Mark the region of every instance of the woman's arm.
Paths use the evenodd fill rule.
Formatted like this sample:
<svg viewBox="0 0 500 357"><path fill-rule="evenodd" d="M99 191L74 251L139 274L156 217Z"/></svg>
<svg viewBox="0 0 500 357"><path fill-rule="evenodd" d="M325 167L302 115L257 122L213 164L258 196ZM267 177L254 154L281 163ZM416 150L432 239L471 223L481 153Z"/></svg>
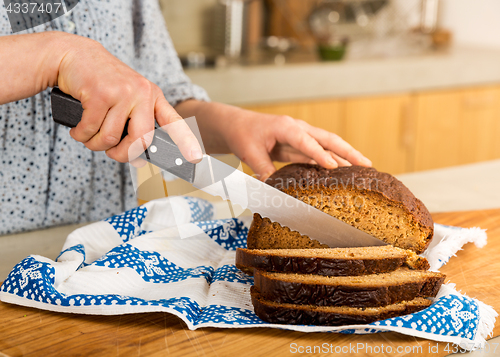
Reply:
<svg viewBox="0 0 500 357"><path fill-rule="evenodd" d="M371 161L365 157L337 135L310 125L303 121L294 119L290 117L259 113L220 103L210 103L194 100L188 100L179 104L175 108L180 115L184 117L196 116L206 151L210 153L233 153L250 166L259 177L264 180L276 170L271 161L311 163L316 163L326 168L331 168L353 164L365 166L371 166Z"/></svg>
<svg viewBox="0 0 500 357"><path fill-rule="evenodd" d="M55 31L37 34L13 35L0 37L0 77L6 85L0 86L0 104L30 97L56 84L64 92L81 101L84 110L81 122L69 132L72 137L94 151L105 151L109 157L121 162L128 162L140 155L146 146L151 143L155 119L162 126L182 119L166 100L160 88L114 57L100 43L84 37ZM187 160L194 161L201 157L201 149L195 137L186 125L177 125L175 130L169 133ZM128 135L120 142L121 136L126 122L129 118Z"/></svg>
<svg viewBox="0 0 500 357"><path fill-rule="evenodd" d="M61 32L53 32L51 33L41 33L21 35L4 36L0 37L0 77L5 85L0 86L0 104L4 104L10 102L30 97L44 90L48 87L52 87L57 84L59 65L70 47L68 41L68 35Z"/></svg>

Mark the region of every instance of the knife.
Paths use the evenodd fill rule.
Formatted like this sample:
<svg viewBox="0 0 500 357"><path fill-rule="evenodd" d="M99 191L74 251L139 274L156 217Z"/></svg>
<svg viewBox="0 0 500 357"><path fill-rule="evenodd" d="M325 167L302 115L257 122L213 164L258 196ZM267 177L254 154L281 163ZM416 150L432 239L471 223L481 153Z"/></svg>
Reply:
<svg viewBox="0 0 500 357"><path fill-rule="evenodd" d="M231 166L208 155L204 155L201 161L195 164L185 160L178 148L168 134L156 125L151 145L140 155L143 159L161 168L190 183L198 189L231 202L269 219L331 247L353 247L386 245L386 243L318 209L236 169ZM80 102L55 87L51 93L52 116L55 122L68 127L75 127L81 120L83 109ZM121 137L127 136L127 124Z"/></svg>

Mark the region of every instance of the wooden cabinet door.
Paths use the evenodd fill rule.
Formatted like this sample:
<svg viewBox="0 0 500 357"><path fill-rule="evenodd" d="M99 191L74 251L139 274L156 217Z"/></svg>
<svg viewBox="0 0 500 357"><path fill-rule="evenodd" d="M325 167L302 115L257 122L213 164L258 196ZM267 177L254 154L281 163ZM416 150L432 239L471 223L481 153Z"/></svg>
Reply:
<svg viewBox="0 0 500 357"><path fill-rule="evenodd" d="M410 156L412 151L412 142L411 131L413 120L410 95L404 95L350 99L344 101L344 130L343 135L344 139L370 159L377 170L395 174L402 173L408 171L411 164Z"/></svg>
<svg viewBox="0 0 500 357"><path fill-rule="evenodd" d="M462 108L460 140L460 153L461 163L469 163L500 158L500 87L482 88L462 91L461 95L461 108Z"/></svg>
<svg viewBox="0 0 500 357"><path fill-rule="evenodd" d="M500 151L498 141L500 133L500 87L483 88L422 93L415 95L417 118L414 170L425 170L500 158Z"/></svg>
<svg viewBox="0 0 500 357"><path fill-rule="evenodd" d="M437 168L447 166L459 165L461 160L459 151L460 145L459 141L460 133L460 91L448 91L425 93L415 95L417 118L415 156L415 162L414 169L417 171Z"/></svg>
<svg viewBox="0 0 500 357"><path fill-rule="evenodd" d="M341 101L332 99L330 100L299 102L285 103L265 105L251 106L245 107L248 109L259 112L280 115L287 115L297 119L303 120L314 126L316 126L335 133L342 136L343 125L342 124Z"/></svg>

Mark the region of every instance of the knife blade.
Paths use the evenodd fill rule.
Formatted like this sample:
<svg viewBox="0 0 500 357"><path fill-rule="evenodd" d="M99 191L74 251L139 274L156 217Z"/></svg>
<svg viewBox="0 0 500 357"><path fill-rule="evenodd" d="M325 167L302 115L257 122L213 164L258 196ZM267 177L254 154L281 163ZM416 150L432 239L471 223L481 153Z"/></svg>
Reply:
<svg viewBox="0 0 500 357"><path fill-rule="evenodd" d="M165 131L157 127L151 144L141 156L145 160L189 182L195 187L213 196L217 196L252 212L257 213L291 229L327 245L331 247L353 247L386 245L386 243L332 216L259 180L244 173L227 164L208 155L204 155L201 161L196 164L191 163L184 159L178 148ZM52 112L54 121L65 126L75 127L81 119L83 109L80 102L56 88L51 93ZM128 134L126 125L122 138Z"/></svg>

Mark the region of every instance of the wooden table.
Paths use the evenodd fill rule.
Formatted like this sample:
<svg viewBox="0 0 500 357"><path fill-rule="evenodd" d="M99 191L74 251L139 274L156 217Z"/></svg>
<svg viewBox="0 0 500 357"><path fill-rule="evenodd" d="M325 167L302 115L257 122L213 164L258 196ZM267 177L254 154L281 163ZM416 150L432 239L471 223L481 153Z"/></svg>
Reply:
<svg viewBox="0 0 500 357"><path fill-rule="evenodd" d="M443 356L450 353L445 350L446 344L394 333L384 333L369 335L346 335L330 333L304 333L265 328L224 329L208 328L190 331L180 319L167 313L151 313L116 316L92 316L56 313L0 303L0 356L168 356L266 356L293 355L294 348L310 346L329 346L348 349L349 345L361 344L379 348L390 345L395 349L399 346L414 349L412 353L391 354L391 356ZM490 305L500 313L500 209L495 210L433 214L435 222L464 227L477 226L488 229L488 245L481 250L469 243L441 270L451 282L456 283L457 289ZM496 320L494 336L500 335L500 319ZM361 352L357 356L375 355ZM347 352L340 355L351 355Z"/></svg>

